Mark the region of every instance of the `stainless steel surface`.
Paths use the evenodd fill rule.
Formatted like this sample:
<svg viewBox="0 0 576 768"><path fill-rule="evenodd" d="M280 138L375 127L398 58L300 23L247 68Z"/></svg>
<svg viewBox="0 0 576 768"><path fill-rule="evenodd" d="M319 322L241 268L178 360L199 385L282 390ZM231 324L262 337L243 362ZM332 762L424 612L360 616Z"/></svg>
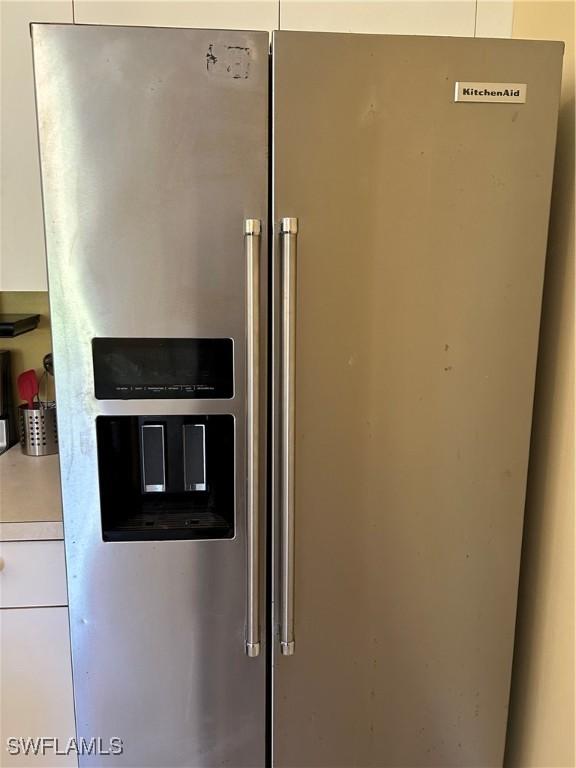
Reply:
<svg viewBox="0 0 576 768"><path fill-rule="evenodd" d="M258 217L267 232L268 34L253 32L56 25L32 26L54 354L61 448L61 467L77 727L79 737L123 738L124 755L105 757L107 767L263 766L265 757L265 653L252 660L244 654L246 608L246 273L241 231L246 217ZM211 541L102 542L94 423L97 415L221 414L232 413L235 419L235 538ZM134 337L234 338L235 397L230 400L95 400L90 339L103 336ZM207 51L223 60L234 47L243 48L244 78L223 67L207 69ZM101 765L102 757L81 756L80 765ZM261 347L267 349L265 325L261 325ZM267 284L266 262L261 263L261 282ZM261 392L266 392L264 351ZM262 420L262 445L267 437ZM267 252L265 233L261 251Z"/></svg>
<svg viewBox="0 0 576 768"><path fill-rule="evenodd" d="M531 413L562 54L561 43L278 32L273 41L274 222L289 213L299 220L296 330L295 413L295 620L298 651L289 660L273 647L273 762L276 767L460 768L501 766L506 724ZM465 77L471 81L528 83L527 104L454 104L454 82ZM281 236L275 235L273 256L274 348L279 344L283 314ZM282 523L278 483L282 444L279 408L274 405L275 526ZM276 600L283 591L281 549L274 551ZM275 396L282 381L280 355L274 355Z"/></svg>
<svg viewBox="0 0 576 768"><path fill-rule="evenodd" d="M294 542L295 520L294 495L294 450L296 334L297 270L297 245L298 219L285 217L280 221L280 229L282 284L282 313L281 346L282 365L281 414L280 543L281 549L280 598L280 648L283 655L293 655L295 650L294 627Z"/></svg>
<svg viewBox="0 0 576 768"><path fill-rule="evenodd" d="M20 420L20 441L22 452L30 456L44 456L58 453L58 432L55 406L43 403L34 408L30 408L27 404L20 405L18 409Z"/></svg>
<svg viewBox="0 0 576 768"><path fill-rule="evenodd" d="M259 456L260 434L260 311L260 256L261 222L257 219L246 219L245 224L246 278L247 342L246 346L247 358L247 527L247 573L248 577L247 590L247 608L246 653L252 659L260 654L260 599L259 592L260 580L259 505L260 497L259 484L260 462Z"/></svg>

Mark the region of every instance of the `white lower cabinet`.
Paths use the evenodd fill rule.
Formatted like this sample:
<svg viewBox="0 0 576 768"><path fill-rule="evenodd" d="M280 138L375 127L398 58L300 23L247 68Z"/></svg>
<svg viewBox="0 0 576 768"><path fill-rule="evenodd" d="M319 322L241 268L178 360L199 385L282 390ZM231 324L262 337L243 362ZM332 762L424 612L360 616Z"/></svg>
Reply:
<svg viewBox="0 0 576 768"><path fill-rule="evenodd" d="M22 608L60 606L67 605L67 595L64 548L64 541L18 541L0 542L0 608Z"/></svg>
<svg viewBox="0 0 576 768"><path fill-rule="evenodd" d="M75 734L68 618L68 607L45 608L21 608L0 610L1 660L0 664L1 736L2 751L0 761L2 768L32 768L36 766L48 766L59 768L78 765L76 754L62 755L56 754L56 744L60 751L66 751L69 739ZM51 741L39 742L42 737L55 740L53 747ZM33 754L35 748L44 754Z"/></svg>
<svg viewBox="0 0 576 768"><path fill-rule="evenodd" d="M63 540L29 540L0 541L0 768L31 768L38 767L67 768L78 764L73 741L69 750L69 740L75 738L75 730L64 547ZM28 535L34 523L24 523L21 527L23 536Z"/></svg>

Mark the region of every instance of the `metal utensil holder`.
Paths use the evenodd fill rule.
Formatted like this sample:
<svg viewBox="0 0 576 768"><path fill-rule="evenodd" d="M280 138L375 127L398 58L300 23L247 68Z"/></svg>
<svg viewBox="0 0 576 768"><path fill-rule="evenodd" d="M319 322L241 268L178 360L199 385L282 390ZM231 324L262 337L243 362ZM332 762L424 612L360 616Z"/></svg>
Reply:
<svg viewBox="0 0 576 768"><path fill-rule="evenodd" d="M54 403L43 403L31 408L26 405L19 405L20 433L20 441L22 452L30 456L42 456L58 453L58 440L56 414L56 407Z"/></svg>

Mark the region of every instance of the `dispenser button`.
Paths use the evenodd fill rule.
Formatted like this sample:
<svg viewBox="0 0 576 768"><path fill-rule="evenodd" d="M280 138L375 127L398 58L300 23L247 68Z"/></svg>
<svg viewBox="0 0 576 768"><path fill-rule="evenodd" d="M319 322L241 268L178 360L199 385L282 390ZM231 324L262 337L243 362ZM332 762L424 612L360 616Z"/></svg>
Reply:
<svg viewBox="0 0 576 768"><path fill-rule="evenodd" d="M141 429L142 484L144 493L158 492L162 492L166 491L165 469L164 430L164 425L160 424L143 424Z"/></svg>
<svg viewBox="0 0 576 768"><path fill-rule="evenodd" d="M183 452L184 462L184 484L187 491L207 491L206 472L206 455L205 424L185 424L183 427L183 444L184 448Z"/></svg>

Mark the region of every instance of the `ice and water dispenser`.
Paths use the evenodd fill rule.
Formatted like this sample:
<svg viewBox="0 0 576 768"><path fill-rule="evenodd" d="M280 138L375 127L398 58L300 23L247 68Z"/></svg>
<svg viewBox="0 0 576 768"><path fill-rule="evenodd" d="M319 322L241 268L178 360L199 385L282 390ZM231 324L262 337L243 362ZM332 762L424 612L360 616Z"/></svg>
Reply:
<svg viewBox="0 0 576 768"><path fill-rule="evenodd" d="M232 538L234 534L234 435L235 427L233 414L198 414L158 415L148 405L142 415L101 415L96 418L97 450L103 539L107 541ZM99 400L228 399L233 396L233 343L231 339L123 339L101 338L92 341L95 395Z"/></svg>

